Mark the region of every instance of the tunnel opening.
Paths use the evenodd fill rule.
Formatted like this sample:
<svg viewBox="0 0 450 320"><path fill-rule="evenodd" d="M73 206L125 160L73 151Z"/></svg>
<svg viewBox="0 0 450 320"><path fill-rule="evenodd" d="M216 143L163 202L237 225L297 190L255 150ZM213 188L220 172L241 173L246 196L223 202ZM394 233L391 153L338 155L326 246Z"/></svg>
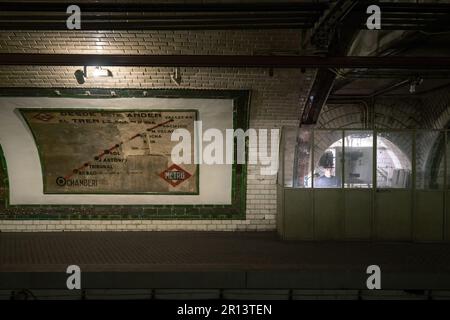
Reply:
<svg viewBox="0 0 450 320"><path fill-rule="evenodd" d="M412 181L412 138L410 132L378 132L375 139L373 131L368 130L364 131L319 130L314 132L314 153L303 150L294 163L294 173L300 174L295 181L294 187L313 188L371 188L375 185L372 177L376 176L376 188L410 188ZM305 148L300 138L300 151ZM311 161L313 169L305 169L305 165L311 167ZM376 156L373 154L376 149Z"/></svg>

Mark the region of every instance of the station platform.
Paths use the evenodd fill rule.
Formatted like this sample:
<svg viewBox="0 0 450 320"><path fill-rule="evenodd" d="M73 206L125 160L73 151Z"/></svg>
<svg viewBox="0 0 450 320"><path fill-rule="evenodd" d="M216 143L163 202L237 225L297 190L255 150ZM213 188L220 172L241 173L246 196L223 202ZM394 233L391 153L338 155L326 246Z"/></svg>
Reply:
<svg viewBox="0 0 450 320"><path fill-rule="evenodd" d="M66 289L66 270L69 265L78 265L82 270L82 289L118 289L122 290L173 289L312 290L366 290L367 266L375 264L381 267L381 287L386 290L450 290L450 246L446 244L359 242L325 242L281 241L274 232L57 232L51 233L0 233L0 290L25 289L29 290Z"/></svg>

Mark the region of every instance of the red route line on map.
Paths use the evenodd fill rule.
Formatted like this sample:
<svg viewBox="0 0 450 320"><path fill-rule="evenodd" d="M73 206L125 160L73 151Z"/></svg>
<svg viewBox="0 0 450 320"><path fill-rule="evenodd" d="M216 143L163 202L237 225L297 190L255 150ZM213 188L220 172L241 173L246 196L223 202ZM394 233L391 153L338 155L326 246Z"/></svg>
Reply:
<svg viewBox="0 0 450 320"><path fill-rule="evenodd" d="M118 148L125 143L123 141L107 149L106 149L101 153L94 157L94 160L98 161L99 160L104 156L108 154L112 151ZM88 161L78 168L77 168L71 171L73 172L69 174L64 177L65 180L69 179L74 175L78 173L82 170L89 166L92 162ZM146 129L147 132L150 131L174 121L175 120L171 119L169 120L164 122L156 125L153 127ZM127 140L126 142L129 142L133 140L138 137L141 137L143 133L138 133Z"/></svg>

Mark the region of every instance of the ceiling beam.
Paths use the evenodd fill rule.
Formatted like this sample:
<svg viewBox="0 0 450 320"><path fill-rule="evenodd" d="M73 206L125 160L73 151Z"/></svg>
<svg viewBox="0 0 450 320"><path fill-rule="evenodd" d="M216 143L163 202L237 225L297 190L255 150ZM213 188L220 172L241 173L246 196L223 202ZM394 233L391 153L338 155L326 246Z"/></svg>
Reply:
<svg viewBox="0 0 450 320"><path fill-rule="evenodd" d="M84 2L76 3L80 8L82 12L98 12L102 13L109 12L245 12L256 12L305 11L322 11L328 7L328 3L315 1L307 2L280 2L230 3L131 3L130 1L122 2L118 1L114 2L104 2ZM0 11L6 11L35 12L65 12L70 3L38 1L11 1L7 2L0 2Z"/></svg>
<svg viewBox="0 0 450 320"><path fill-rule="evenodd" d="M318 69L315 79L309 93L308 98L304 106L302 115L301 120L301 125L308 125L315 124L317 121L320 113L327 100L333 86L336 75L327 69Z"/></svg>
<svg viewBox="0 0 450 320"><path fill-rule="evenodd" d="M389 69L384 70L382 69L357 69L355 70L350 70L344 73L338 83L335 84L333 91L337 91L356 79L389 79L410 78L419 77L425 79L450 79L450 70L407 70L399 69L395 70Z"/></svg>
<svg viewBox="0 0 450 320"><path fill-rule="evenodd" d="M339 0L327 10L324 13L320 18L314 27L304 41L303 45L306 46L311 44L315 46L317 51L327 52L331 44L335 37L338 30L337 26L341 24L342 20L349 14L356 5L357 1L353 0Z"/></svg>
<svg viewBox="0 0 450 320"><path fill-rule="evenodd" d="M147 3L111 2L77 3L82 12L82 30L170 30L227 29L284 28L307 29L313 28L311 40L318 47L325 47L337 24L341 24L348 28L366 29L365 23L367 6L371 4L379 4L382 14L382 30L424 30L431 31L447 28L450 17L450 3L390 3L364 0L356 1L341 0L334 2L312 0L308 2L290 2L222 3L199 3L195 4L183 3ZM0 30L66 30L67 8L70 3L39 1L0 2Z"/></svg>
<svg viewBox="0 0 450 320"><path fill-rule="evenodd" d="M347 28L343 29L341 26L348 18L349 13L354 9L358 2L354 0L339 0L327 11L313 30L310 36L310 40L318 52L323 51L328 58L336 56L342 56L347 54L349 48L357 34L358 28ZM300 125L311 125L317 122L320 113L333 87L337 75L328 68L320 68L317 72L305 103L300 121ZM339 67L330 67L333 68L341 68Z"/></svg>
<svg viewBox="0 0 450 320"><path fill-rule="evenodd" d="M367 1L360 1L350 13L348 19L343 23L345 27L349 28L366 29L366 19L368 16L366 10L369 5L375 4L380 7L381 15L381 30L411 30L434 31L442 31L449 30L450 26L450 3L405 3L397 2L391 3L387 2Z"/></svg>
<svg viewBox="0 0 450 320"><path fill-rule="evenodd" d="M240 55L120 55L98 54L34 54L12 53L0 53L0 65L29 65L52 66L151 66L170 67L174 66L183 67L235 67L300 68L380 68L385 69L450 70L450 57L392 57L346 56L329 57L309 56L286 56Z"/></svg>
<svg viewBox="0 0 450 320"><path fill-rule="evenodd" d="M286 28L303 29L311 28L328 6L326 2L278 3L205 3L201 4L177 3L166 4L150 3L119 3L77 3L81 11L81 30L199 30L232 29L282 29ZM69 4L65 3L45 2L0 2L0 30L67 30L66 21L69 15L65 12Z"/></svg>

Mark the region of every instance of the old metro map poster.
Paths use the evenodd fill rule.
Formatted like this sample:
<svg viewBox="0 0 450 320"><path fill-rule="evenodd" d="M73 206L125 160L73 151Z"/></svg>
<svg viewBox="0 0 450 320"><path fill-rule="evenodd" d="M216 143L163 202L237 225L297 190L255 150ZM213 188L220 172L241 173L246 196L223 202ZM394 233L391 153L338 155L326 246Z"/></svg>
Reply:
<svg viewBox="0 0 450 320"><path fill-rule="evenodd" d="M172 131L178 128L187 129L194 138L194 122L197 118L197 110L128 110L44 109L19 109L31 130L38 148L43 174L44 194L135 194L144 193L167 194L199 194L198 165L192 164L175 165L171 161L171 150L178 142L170 140ZM192 146L191 155L195 154Z"/></svg>

